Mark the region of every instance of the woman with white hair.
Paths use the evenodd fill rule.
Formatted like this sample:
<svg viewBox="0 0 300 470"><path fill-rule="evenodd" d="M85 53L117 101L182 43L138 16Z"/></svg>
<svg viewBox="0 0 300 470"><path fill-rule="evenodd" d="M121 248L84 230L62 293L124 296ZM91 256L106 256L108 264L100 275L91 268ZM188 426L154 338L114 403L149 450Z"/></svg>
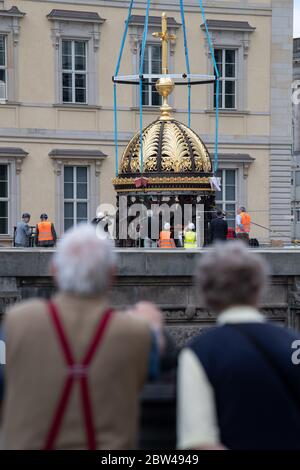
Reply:
<svg viewBox="0 0 300 470"><path fill-rule="evenodd" d="M265 261L257 255L250 252L243 243L236 241L220 244L200 258L197 270L196 284L203 307L217 316L217 326L209 329L197 337L180 352L178 378L178 447L189 449L218 449L227 448L235 450L250 449L300 449L300 390L299 369L292 362L293 345L300 344L300 333L267 322L258 309L267 281L267 269Z"/></svg>
<svg viewBox="0 0 300 470"><path fill-rule="evenodd" d="M161 341L162 318L160 313L152 304L146 303L139 304L126 313L112 310L109 305L109 294L116 267L116 258L111 243L100 229L96 232L92 225L80 225L63 235L52 263L52 270L59 292L48 302L42 299L28 300L17 305L6 315L5 324L7 355L7 365L4 404L3 431L5 449L130 449L136 446L139 394L149 375L149 363L152 371L157 370L158 352Z"/></svg>

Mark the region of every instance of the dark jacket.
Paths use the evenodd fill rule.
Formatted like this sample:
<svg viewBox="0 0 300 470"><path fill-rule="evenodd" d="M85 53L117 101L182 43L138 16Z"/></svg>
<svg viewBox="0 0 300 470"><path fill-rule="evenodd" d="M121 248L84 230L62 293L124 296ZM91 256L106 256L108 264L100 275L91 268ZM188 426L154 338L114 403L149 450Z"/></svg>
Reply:
<svg viewBox="0 0 300 470"><path fill-rule="evenodd" d="M221 443L230 449L266 449L270 450L295 449L300 449L300 376L299 371L300 365L294 365L292 359L293 350L292 346L294 341L300 339L300 333L289 329L266 322L267 323L245 323L237 325L224 325L209 329L199 337L193 340L190 346L202 364L214 392ZM245 333L255 339L256 345L247 337ZM236 326L240 328L244 333L237 330Z"/></svg>
<svg viewBox="0 0 300 470"><path fill-rule="evenodd" d="M213 243L217 241L226 241L228 230L228 224L223 218L217 217L211 221L210 228L210 239L211 243Z"/></svg>

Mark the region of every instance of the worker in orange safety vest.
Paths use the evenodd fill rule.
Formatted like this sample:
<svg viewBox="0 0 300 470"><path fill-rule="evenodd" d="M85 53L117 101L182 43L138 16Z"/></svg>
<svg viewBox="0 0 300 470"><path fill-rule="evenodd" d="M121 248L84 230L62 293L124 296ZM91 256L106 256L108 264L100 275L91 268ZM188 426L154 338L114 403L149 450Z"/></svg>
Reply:
<svg viewBox="0 0 300 470"><path fill-rule="evenodd" d="M246 212L246 208L242 206L237 210L236 223L236 232L237 238L247 241L249 241L249 236L251 224L251 216Z"/></svg>
<svg viewBox="0 0 300 470"><path fill-rule="evenodd" d="M48 215L44 213L40 215L40 223L37 224L36 229L35 238L36 246L43 247L51 247L55 246L57 238L56 232L53 223L49 222L48 219Z"/></svg>
<svg viewBox="0 0 300 470"><path fill-rule="evenodd" d="M168 249L172 248L176 248L175 242L173 238L171 237L171 233L170 229L171 227L169 223L165 223L164 226L164 231L163 229L160 233L159 247L162 248L168 248Z"/></svg>

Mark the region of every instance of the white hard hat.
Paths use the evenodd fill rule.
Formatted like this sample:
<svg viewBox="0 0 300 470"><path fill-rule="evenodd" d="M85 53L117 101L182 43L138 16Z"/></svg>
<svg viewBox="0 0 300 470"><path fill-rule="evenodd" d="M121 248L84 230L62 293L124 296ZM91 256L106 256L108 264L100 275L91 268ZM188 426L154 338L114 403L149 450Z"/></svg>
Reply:
<svg viewBox="0 0 300 470"><path fill-rule="evenodd" d="M171 227L169 223L165 223L164 225L164 229L166 230L170 230Z"/></svg>
<svg viewBox="0 0 300 470"><path fill-rule="evenodd" d="M194 223L189 223L188 225L188 229L191 230L195 230L195 226Z"/></svg>

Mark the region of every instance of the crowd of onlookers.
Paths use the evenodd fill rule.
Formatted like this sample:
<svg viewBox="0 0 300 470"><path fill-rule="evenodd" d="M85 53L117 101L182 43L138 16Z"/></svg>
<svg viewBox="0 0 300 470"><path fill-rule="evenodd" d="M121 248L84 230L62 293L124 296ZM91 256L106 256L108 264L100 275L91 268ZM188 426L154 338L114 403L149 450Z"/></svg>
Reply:
<svg viewBox="0 0 300 470"><path fill-rule="evenodd" d="M7 361L4 379L5 388L1 390L3 447L9 449L129 449L136 448L138 430L139 396L146 382L160 378L161 365L168 349L162 311L152 303L142 302L123 311L113 310L110 306L109 293L113 284L117 264L116 253L104 232L84 223L63 235L53 256L50 271L59 290L50 301L36 298L16 304L5 316L4 328ZM197 336L178 353L177 378L177 447L183 449L300 449L300 378L298 361L292 361L295 344L299 344L300 333L266 321L258 307L268 280L267 267L263 259L246 249L245 244L235 241L217 245L199 258L196 271L195 284L202 305L217 315L217 324Z"/></svg>

